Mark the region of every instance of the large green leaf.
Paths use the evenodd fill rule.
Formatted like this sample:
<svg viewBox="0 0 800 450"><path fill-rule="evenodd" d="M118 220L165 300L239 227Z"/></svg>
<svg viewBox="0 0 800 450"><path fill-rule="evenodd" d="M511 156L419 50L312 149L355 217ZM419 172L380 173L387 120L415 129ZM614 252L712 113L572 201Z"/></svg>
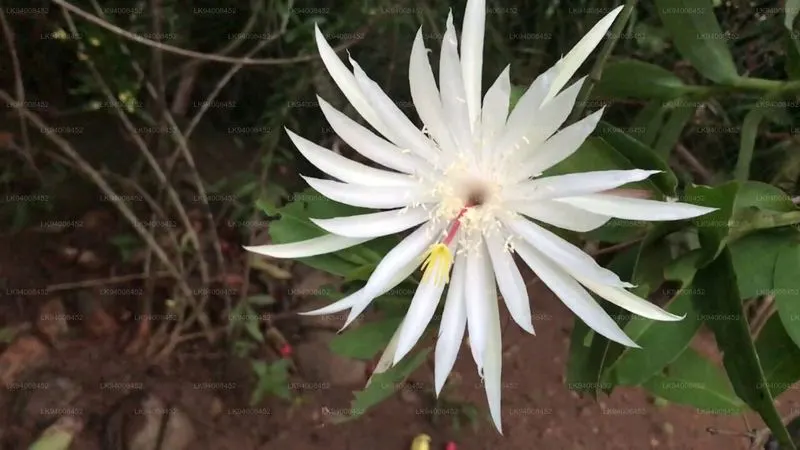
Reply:
<svg viewBox="0 0 800 450"><path fill-rule="evenodd" d="M773 315L767 322L759 334L756 341L756 348L764 373L766 384L774 398L776 398L800 380L800 350L788 335L781 320L777 315Z"/></svg>
<svg viewBox="0 0 800 450"><path fill-rule="evenodd" d="M682 354L687 348L702 323L694 307L693 298L695 294L701 294L691 285L696 269L696 254L688 254L672 263L672 266L680 266L670 269L668 274L662 274L661 279L670 279L680 282L673 292L667 292L673 296L664 307L668 312L686 317L678 322L661 322L638 317L631 320L625 327L626 334L639 344L643 349L626 349L609 369L611 378L618 384L633 386L642 384ZM667 278L677 273L679 278ZM664 268L662 259L660 267Z"/></svg>
<svg viewBox="0 0 800 450"><path fill-rule="evenodd" d="M660 18L672 37L675 47L682 56L690 61L693 66L705 77L715 82L723 84L735 82L739 77L734 61L726 43L727 39L715 17L711 0L655 0Z"/></svg>
<svg viewBox="0 0 800 450"><path fill-rule="evenodd" d="M724 355L723 363L737 395L759 414L775 435L787 449L795 449L775 407L772 395L766 385L767 381L750 334L749 326L737 287L736 276L729 250L725 249L711 263L699 270L695 278L695 286L706 294L696 300L696 306L703 315L706 323L714 333L718 347Z"/></svg>
<svg viewBox="0 0 800 450"><path fill-rule="evenodd" d="M403 318L397 317L392 317L364 324L336 336L329 344L331 350L340 355L356 359L370 360L388 344Z"/></svg>
<svg viewBox="0 0 800 450"><path fill-rule="evenodd" d="M623 59L607 63L603 70L602 76L595 88L595 95L602 98L633 98L647 100L655 99L664 100L671 100L684 94L684 83L673 73L659 66L634 59Z"/></svg>
<svg viewBox="0 0 800 450"><path fill-rule="evenodd" d="M702 410L717 414L736 414L744 411L745 404L733 391L729 382L725 375L719 368L689 347L676 359L667 366L664 371L652 377L642 385L647 391L660 397L679 404L690 405Z"/></svg>
<svg viewBox="0 0 800 450"><path fill-rule="evenodd" d="M736 167L734 171L734 178L740 181L745 181L749 179L751 162L752 162L755 144L758 133L758 128L769 109L762 106L754 106L746 115L743 121L740 139L739 153Z"/></svg>
<svg viewBox="0 0 800 450"><path fill-rule="evenodd" d="M669 117L664 124L659 134L659 136L654 146L654 150L657 155L666 161L668 161L670 154L678 142L685 127L695 113L695 106L690 104L676 107L671 110Z"/></svg>
<svg viewBox="0 0 800 450"><path fill-rule="evenodd" d="M776 258L774 276L774 288L775 302L783 325L788 334L800 348L800 244L795 233L794 242L787 242Z"/></svg>
<svg viewBox="0 0 800 450"><path fill-rule="evenodd" d="M655 142L664 121L664 118L668 110L662 101L651 101L643 108L636 115L631 123L631 129L636 131L636 133L629 133L646 146L652 146Z"/></svg>
<svg viewBox="0 0 800 450"><path fill-rule="evenodd" d="M735 271L737 275L739 293L743 300L773 293L773 279L775 275L776 263L780 252L791 240L791 234L797 234L793 230L779 231L768 230L752 234L734 242L729 247L733 261Z"/></svg>

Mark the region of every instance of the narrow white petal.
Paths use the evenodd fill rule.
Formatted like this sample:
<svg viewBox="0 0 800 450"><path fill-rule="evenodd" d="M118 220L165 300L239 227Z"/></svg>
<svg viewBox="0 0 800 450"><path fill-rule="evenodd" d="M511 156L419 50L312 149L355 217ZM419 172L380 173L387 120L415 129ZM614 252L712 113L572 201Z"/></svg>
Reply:
<svg viewBox="0 0 800 450"><path fill-rule="evenodd" d="M366 383L365 387L368 387L375 376L386 371L392 367L392 361L398 342L403 323L401 323L384 350L372 373Z"/></svg>
<svg viewBox="0 0 800 450"><path fill-rule="evenodd" d="M453 24L452 11L448 16L447 23L440 54L439 75L439 84L444 114L448 119L453 138L459 151L473 152L473 135L471 129L461 68L458 52L456 34Z"/></svg>
<svg viewBox="0 0 800 450"><path fill-rule="evenodd" d="M518 165L514 165L510 169L514 171L514 176L508 178L515 182L533 176L538 176L546 170L554 166L575 153L594 130L601 119L604 107L592 114L572 124L553 135L527 157L525 161Z"/></svg>
<svg viewBox="0 0 800 450"><path fill-rule="evenodd" d="M620 187L626 184L643 180L661 171L651 170L631 169L633 170L610 170L576 173L539 178L517 184L511 194L514 200L522 199L531 200L550 199L577 196L596 193Z"/></svg>
<svg viewBox="0 0 800 450"><path fill-rule="evenodd" d="M484 365L484 358L488 342L490 303L496 303L496 298L491 298L490 293L494 282L491 271L487 269L486 262L488 256L485 246L482 242L477 250L466 255L466 288L465 296L467 316L467 327L471 352L479 372L482 373Z"/></svg>
<svg viewBox="0 0 800 450"><path fill-rule="evenodd" d="M680 202L668 202L616 196L608 194L592 194L577 197L559 198L558 201L598 214L604 214L621 219L649 221L665 221L686 219L701 216L717 209Z"/></svg>
<svg viewBox="0 0 800 450"><path fill-rule="evenodd" d="M499 138L505 126L508 115L510 96L510 83L509 66L506 66L493 84L489 89L484 97L481 118L481 140L483 155L483 159L486 161L492 151L495 140Z"/></svg>
<svg viewBox="0 0 800 450"><path fill-rule="evenodd" d="M537 250L547 255L563 267L569 267L576 272L589 279L612 286L631 287L629 283L623 283L616 274L609 270L602 267L590 256L577 247L551 232L526 219L520 217L502 221L506 226L517 234L523 241L535 246Z"/></svg>
<svg viewBox="0 0 800 450"><path fill-rule="evenodd" d="M353 75L340 59L334 50L330 46L317 25L315 23L315 37L319 53L324 64L329 73L348 100L356 110L371 126L384 135L388 130L386 126L379 118L362 93Z"/></svg>
<svg viewBox="0 0 800 450"><path fill-rule="evenodd" d="M545 103L554 98L558 93L567 83L603 38L624 6L619 6L610 12L605 16L585 35L580 40L565 56L556 63L558 73L550 88L547 96L544 101Z"/></svg>
<svg viewBox="0 0 800 450"><path fill-rule="evenodd" d="M580 278L575 279L599 296L620 307L632 313L649 319L661 321L681 321L685 316L678 316L666 311L650 302L637 296L630 292L621 288L608 286L604 285Z"/></svg>
<svg viewBox="0 0 800 450"><path fill-rule="evenodd" d="M596 214L559 202L552 200L540 200L538 201L527 201L507 202L506 206L516 212L537 220L560 228L578 232L587 232L598 228L606 224L612 217ZM334 234L344 235L344 234L336 232Z"/></svg>
<svg viewBox="0 0 800 450"><path fill-rule="evenodd" d="M462 27L461 46L461 55L462 77L464 82L467 106L469 114L469 121L474 135L475 127L480 124L482 81L482 58L484 43L486 4L485 0L469 0L466 6L464 19Z"/></svg>
<svg viewBox="0 0 800 450"><path fill-rule="evenodd" d="M456 148L444 115L439 91L436 84L422 36L422 29L419 28L413 44L409 65L409 75L410 91L415 108L421 120L431 135L443 150L454 153Z"/></svg>
<svg viewBox="0 0 800 450"><path fill-rule="evenodd" d="M522 329L531 334L535 334L534 328L531 321L531 313L530 304L524 280L510 252L506 250L504 241L499 233L491 233L484 236L486 240L486 244L499 290L503 297L506 305L512 318Z"/></svg>
<svg viewBox="0 0 800 450"><path fill-rule="evenodd" d="M487 326L490 328L487 330L488 340L484 356L484 360L483 381L492 420L498 431L502 434L501 413L502 369L502 335L500 323L499 310L497 302L493 300L489 302Z"/></svg>
<svg viewBox="0 0 800 450"><path fill-rule="evenodd" d="M441 152L431 146L429 141L424 135L408 118L375 82L368 77L358 64L351 60L354 70L355 78L371 105L373 105L378 115L387 126L391 127L394 137L388 136L395 144L404 148L432 163L436 163L441 156Z"/></svg>
<svg viewBox="0 0 800 450"><path fill-rule="evenodd" d="M412 207L367 214L326 219L309 219L315 224L326 231L340 236L355 237L375 237L384 236L400 232L422 223L429 219L430 212L421 207Z"/></svg>
<svg viewBox="0 0 800 450"><path fill-rule="evenodd" d="M328 175L348 183L355 183L370 186L382 186L409 187L417 182L407 175L378 169L353 161L303 138L287 129L287 133L292 141L301 153L313 164Z"/></svg>
<svg viewBox="0 0 800 450"><path fill-rule="evenodd" d="M612 341L631 347L640 348L637 344L627 336L612 318L608 314L586 291L580 284L567 274L551 260L527 243L520 243L514 247L517 252L525 262L558 298L590 328Z"/></svg>
<svg viewBox="0 0 800 450"><path fill-rule="evenodd" d="M329 305L310 311L297 313L303 315L315 316L318 315L326 315L343 311L352 308L362 298L363 288Z"/></svg>
<svg viewBox="0 0 800 450"><path fill-rule="evenodd" d="M435 392L438 397L456 360L464 335L467 320L465 299L466 267L466 258L462 255L457 255L454 262L454 266L440 325L435 352Z"/></svg>
<svg viewBox="0 0 800 450"><path fill-rule="evenodd" d="M502 141L497 145L501 146L497 151L507 152L507 166L519 164L531 157L544 142L557 131L567 118L573 108L581 87L586 78L580 79L550 102L544 105L530 117L522 135L518 137L516 141Z"/></svg>
<svg viewBox="0 0 800 450"><path fill-rule="evenodd" d="M281 244L275 244L255 246L243 246L245 250L256 253L277 258L301 258L325 254L334 252L357 245L372 239L368 237L357 238L332 235L325 235L319 237L297 242Z"/></svg>
<svg viewBox="0 0 800 450"><path fill-rule="evenodd" d="M430 165L427 161L409 153L405 153L398 147L367 129L337 110L318 95L318 101L323 114L333 130L339 136L358 153L375 162L389 168L410 174L423 174L429 171Z"/></svg>
<svg viewBox="0 0 800 450"><path fill-rule="evenodd" d="M314 189L329 199L352 206L381 209L397 208L418 203L426 203L435 199L431 191L421 186L405 187L379 187L351 184L309 177L302 178Z"/></svg>
<svg viewBox="0 0 800 450"><path fill-rule="evenodd" d="M496 140L498 153L502 148L506 151L522 140L522 138L527 132L533 120L538 120L541 116L539 112L541 104L549 89L549 87L556 74L556 70L552 68L539 75L520 98L513 109L508 116L506 125L501 134Z"/></svg>
<svg viewBox="0 0 800 450"><path fill-rule="evenodd" d="M396 351L392 362L396 364L411 350L423 334L431 320L444 290L445 283L436 284L435 277L430 277L418 286L405 317Z"/></svg>
<svg viewBox="0 0 800 450"><path fill-rule="evenodd" d="M356 292L360 295L355 300L346 320L340 331L347 327L353 321L365 310L374 299L385 294L406 280L417 268L421 262L418 258L409 261L403 266L398 269L395 273L390 275L388 283L384 280L378 280L383 285L379 286L373 285L371 290L367 290L367 286ZM373 280L375 274L374 273L369 280Z"/></svg>

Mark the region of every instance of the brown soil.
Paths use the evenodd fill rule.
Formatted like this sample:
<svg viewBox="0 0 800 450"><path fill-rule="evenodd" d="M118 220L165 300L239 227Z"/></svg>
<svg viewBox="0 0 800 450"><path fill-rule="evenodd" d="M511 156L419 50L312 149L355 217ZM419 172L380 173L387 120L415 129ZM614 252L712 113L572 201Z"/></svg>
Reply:
<svg viewBox="0 0 800 450"><path fill-rule="evenodd" d="M444 449L447 441L454 441L461 450L508 449L746 449L748 440L738 436L708 434L708 426L737 433L747 430L742 417L721 417L699 413L692 408L673 405L656 407L641 389L617 389L610 398L582 399L567 389L563 381L572 316L547 290L534 283L530 291L537 317L535 338L508 324L504 334L503 408L504 436L499 436L486 419L484 395L468 352L462 352L453 377L460 380L456 393L479 406L480 418L477 431L466 424L457 432L448 417L433 425L431 406L424 401L431 386L430 366L425 366L412 376L409 390L378 406L356 421L340 425L326 424L327 419L349 408L352 388L327 387L306 389L295 403L273 398L251 409L247 402L253 385L245 364L225 364L221 350L190 342L177 349L166 363L153 367L138 358L121 354L118 338L90 339L80 332L61 338L41 368L76 382L83 390L73 407L89 423L73 445L72 449L99 449L100 424L125 392L121 386L153 392L181 407L191 419L198 437L190 449L305 449L407 450L413 437L424 432L433 437L432 449ZM38 433L33 425L20 425L19 417L10 411L17 394L4 389L0 394L0 441L9 449L25 448ZM0 260L0 273L10 287L24 279L46 283L31 250L26 252L30 261L20 261L20 252L3 251ZM26 320L26 307L7 297L0 306L2 324L17 324ZM29 249L40 248L44 238L35 235L27 244L21 236L3 239ZM798 408L798 391L792 390L780 401L782 411ZM713 351L713 341L700 337L697 345ZM442 419L453 411L447 408L436 411ZM757 418L750 417L751 427L762 426ZM203 382L215 382L217 389L202 387Z"/></svg>

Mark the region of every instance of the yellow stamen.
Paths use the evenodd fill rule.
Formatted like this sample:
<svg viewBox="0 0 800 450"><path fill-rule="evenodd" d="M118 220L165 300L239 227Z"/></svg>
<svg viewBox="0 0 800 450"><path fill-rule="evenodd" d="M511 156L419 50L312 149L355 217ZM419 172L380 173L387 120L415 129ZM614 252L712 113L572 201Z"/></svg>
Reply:
<svg viewBox="0 0 800 450"><path fill-rule="evenodd" d="M426 281L432 272L434 277L434 282L436 285L449 283L449 275L451 266L453 262L453 256L448 246L442 243L438 243L430 246L425 255L425 260L421 267L423 271L422 282Z"/></svg>

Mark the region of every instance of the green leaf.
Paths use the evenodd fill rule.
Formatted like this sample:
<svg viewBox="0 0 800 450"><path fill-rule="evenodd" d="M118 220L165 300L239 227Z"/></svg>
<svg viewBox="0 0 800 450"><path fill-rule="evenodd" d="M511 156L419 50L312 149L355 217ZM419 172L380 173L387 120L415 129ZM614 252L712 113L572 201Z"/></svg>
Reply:
<svg viewBox="0 0 800 450"><path fill-rule="evenodd" d="M737 276L739 293L742 299L746 299L766 295L773 292L773 279L775 275L776 264L780 251L788 244L790 237L787 233L766 231L747 236L733 243L729 247L732 257L735 272Z"/></svg>
<svg viewBox="0 0 800 450"><path fill-rule="evenodd" d="M605 65L601 78L595 88L595 96L602 98L631 98L647 100L657 99L662 100L671 100L684 94L685 84L673 73L659 66L634 59L624 59L611 62Z"/></svg>
<svg viewBox="0 0 800 450"><path fill-rule="evenodd" d="M695 294L703 294L691 285L696 270L694 255L687 255L673 262L672 266L682 266L671 269L673 273L680 273L680 287L671 292L672 297L663 308L676 315L687 316L680 322L661 322L638 317L633 318L626 326L624 330L642 349L625 349L618 359L609 369L613 378L617 384L633 386L642 384L682 354L688 346L702 323L695 309L692 301ZM656 262L657 253L652 259ZM660 267L664 267L662 258Z"/></svg>
<svg viewBox="0 0 800 450"><path fill-rule="evenodd" d="M670 116L664 124L662 128L657 141L654 146L654 150L657 155L666 161L668 161L669 156L678 142L685 127L694 115L695 111L695 106L678 106L671 111Z"/></svg>
<svg viewBox="0 0 800 450"><path fill-rule="evenodd" d="M263 343L265 338L260 328L260 323L258 319L254 317L253 319L246 319L244 325L245 329L252 338L258 342Z"/></svg>
<svg viewBox="0 0 800 450"><path fill-rule="evenodd" d="M734 174L735 179L741 181L745 181L749 179L750 167L752 161L755 143L758 133L758 128L767 111L766 107L755 106L744 117L741 134L738 158Z"/></svg>
<svg viewBox="0 0 800 450"><path fill-rule="evenodd" d="M793 31L793 24L797 16L800 11L800 0L785 0L785 11L784 25L787 30Z"/></svg>
<svg viewBox="0 0 800 450"><path fill-rule="evenodd" d="M677 179L668 164L655 153L653 149L645 145L633 137L619 129L601 120L597 127L596 132L600 134L605 142L609 144L627 160L633 168L663 171L649 178L658 189L661 194L668 196L675 196L678 183Z"/></svg>
<svg viewBox="0 0 800 450"><path fill-rule="evenodd" d="M343 356L356 359L370 360L388 344L403 318L388 318L378 321L367 323L338 335L329 344L331 350L336 353Z"/></svg>
<svg viewBox="0 0 800 450"><path fill-rule="evenodd" d="M767 381L751 338L749 326L737 287L737 280L729 250L724 250L715 260L697 272L695 285L707 294L697 301L696 305L706 318L706 323L714 333L718 347L724 356L723 362L736 394L758 413L773 433L787 448L796 450L774 404L773 398L766 385Z"/></svg>
<svg viewBox="0 0 800 450"><path fill-rule="evenodd" d="M800 39L797 38L794 31L786 30L784 32L786 60L784 64L786 72L790 80L800 80Z"/></svg>
<svg viewBox="0 0 800 450"><path fill-rule="evenodd" d="M775 399L800 379L800 350L787 333L779 315L773 315L767 322L759 334L755 345L765 376L766 384Z"/></svg>
<svg viewBox="0 0 800 450"><path fill-rule="evenodd" d="M793 341L800 347L800 244L795 238L795 242L787 243L778 255L775 263L774 280L774 287L775 303L781 320L786 331Z"/></svg>
<svg viewBox="0 0 800 450"><path fill-rule="evenodd" d="M662 126L667 109L661 101L652 101L639 111L631 123L631 128L635 130L643 130L637 137L644 146L652 146L655 142L657 136Z"/></svg>
<svg viewBox="0 0 800 450"><path fill-rule="evenodd" d="M732 55L726 44L726 38L714 14L713 6L710 0L655 0L660 18L670 34L677 51L685 58L706 78L719 84L728 84L736 81L739 77Z"/></svg>
<svg viewBox="0 0 800 450"><path fill-rule="evenodd" d="M374 374L371 383L362 391L355 392L355 397L351 404L351 414L346 416L339 416L332 422L337 423L349 421L362 415L370 408L378 404L392 395L398 388L425 360L430 352L430 348L427 348L412 356L407 356L396 365L382 373Z"/></svg>
<svg viewBox="0 0 800 450"><path fill-rule="evenodd" d="M647 391L659 397L676 403L695 406L696 408L718 414L736 414L744 411L745 405L739 397L734 393L726 376L720 369L691 348L687 348L680 356L667 366L663 372L656 375L645 382L643 386Z"/></svg>

